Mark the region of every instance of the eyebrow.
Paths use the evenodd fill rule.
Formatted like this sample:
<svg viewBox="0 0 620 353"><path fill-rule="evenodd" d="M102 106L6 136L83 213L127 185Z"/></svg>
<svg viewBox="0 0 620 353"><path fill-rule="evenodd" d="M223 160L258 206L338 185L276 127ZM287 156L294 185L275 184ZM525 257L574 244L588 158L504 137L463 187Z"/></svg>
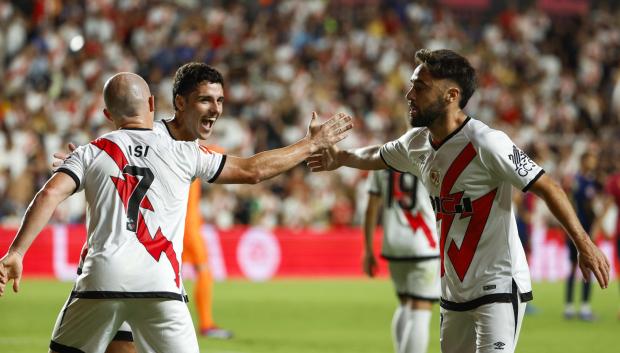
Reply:
<svg viewBox="0 0 620 353"><path fill-rule="evenodd" d="M430 87L430 85L422 80L418 78L419 79L412 80L411 83L414 84L418 83L428 87Z"/></svg>
<svg viewBox="0 0 620 353"><path fill-rule="evenodd" d="M215 98L216 100L220 100L224 99L224 97L223 95L219 96L209 95L199 95L198 94L197 99L202 99Z"/></svg>

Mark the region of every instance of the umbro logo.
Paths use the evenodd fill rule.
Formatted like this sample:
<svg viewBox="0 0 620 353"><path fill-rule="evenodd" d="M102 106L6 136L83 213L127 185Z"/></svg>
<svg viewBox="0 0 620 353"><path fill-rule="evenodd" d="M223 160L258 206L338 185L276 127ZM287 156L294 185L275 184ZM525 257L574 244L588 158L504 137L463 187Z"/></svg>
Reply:
<svg viewBox="0 0 620 353"><path fill-rule="evenodd" d="M500 341L497 342L493 344L495 350L503 350L505 345L506 345L506 344Z"/></svg>

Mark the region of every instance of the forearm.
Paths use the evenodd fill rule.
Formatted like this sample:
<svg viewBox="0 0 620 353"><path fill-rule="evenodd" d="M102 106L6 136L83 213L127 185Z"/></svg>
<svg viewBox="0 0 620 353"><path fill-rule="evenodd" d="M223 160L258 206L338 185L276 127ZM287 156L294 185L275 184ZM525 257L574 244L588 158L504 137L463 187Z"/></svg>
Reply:
<svg viewBox="0 0 620 353"><path fill-rule="evenodd" d="M250 169L255 171L256 182L260 182L274 177L294 167L306 159L314 152L312 144L308 138L304 138L293 144L288 146L259 153L249 158Z"/></svg>
<svg viewBox="0 0 620 353"><path fill-rule="evenodd" d="M544 176L539 182L542 182L542 187L533 187L532 191L536 193L539 197L543 199L551 212L560 223L566 231L568 235L578 249L580 249L584 246L585 242L589 241L589 237L579 221L569 200L562 188L548 177Z"/></svg>
<svg viewBox="0 0 620 353"><path fill-rule="evenodd" d="M36 237L47 223L58 205L65 197L55 191L43 188L36 196L28 207L19 229L10 247L9 251L16 251L23 256Z"/></svg>
<svg viewBox="0 0 620 353"><path fill-rule="evenodd" d="M382 145L375 145L362 148L347 150L339 150L337 153L337 161L339 165L346 166L358 169L369 170L375 170L384 169L388 167L381 157L379 152Z"/></svg>
<svg viewBox="0 0 620 353"><path fill-rule="evenodd" d="M376 227L376 215L372 215L367 211L365 216L363 230L364 228L364 249L367 254L372 254L374 250L373 242L374 234Z"/></svg>
<svg viewBox="0 0 620 353"><path fill-rule="evenodd" d="M367 254L373 254L374 244L373 245L374 235L377 224L378 214L381 202L381 199L378 195L370 194L366 210L363 224L364 236L364 249Z"/></svg>

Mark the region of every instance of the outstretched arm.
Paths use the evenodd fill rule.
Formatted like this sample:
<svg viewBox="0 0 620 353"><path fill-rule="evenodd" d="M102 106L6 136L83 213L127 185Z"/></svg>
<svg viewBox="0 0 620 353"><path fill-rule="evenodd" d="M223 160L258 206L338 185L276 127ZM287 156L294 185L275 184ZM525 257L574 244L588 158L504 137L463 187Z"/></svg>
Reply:
<svg viewBox="0 0 620 353"><path fill-rule="evenodd" d="M61 202L73 193L76 187L76 183L71 177L64 173L55 173L37 194L29 206L25 214L20 227L7 253L0 260L0 265L4 270L6 274L4 283L0 292L0 296L8 280L14 279L13 288L16 293L18 290L22 272L22 260L24 255L36 237L47 223L58 205Z"/></svg>
<svg viewBox="0 0 620 353"><path fill-rule="evenodd" d="M341 113L335 115L323 124L317 124L317 114L313 113L308 133L304 138L294 144L281 148L262 152L248 158L243 158L228 156L224 168L214 183L228 184L245 183L254 184L273 177L287 171L306 159L314 153L322 149L328 148L348 136L348 131L352 128L351 117Z"/></svg>
<svg viewBox="0 0 620 353"><path fill-rule="evenodd" d="M319 151L307 159L307 163L312 172L328 171L336 169L342 166L347 166L353 168L365 170L376 170L389 168L380 155L381 144L349 150L341 150L334 146L330 148Z"/></svg>
<svg viewBox="0 0 620 353"><path fill-rule="evenodd" d="M374 253L373 245L374 235L377 223L377 219L381 204L382 204L382 199L380 195L370 193L365 214L363 227L364 231L364 243L363 266L364 273L370 277L374 277L377 270L377 262Z"/></svg>
<svg viewBox="0 0 620 353"><path fill-rule="evenodd" d="M551 178L546 175L544 175L531 186L530 190L543 199L552 213L562 225L575 245L579 253L578 258L580 268L586 281L590 278L590 271L594 274L601 288L605 288L608 286L610 273L610 265L608 260L602 252L597 248L581 225L565 193L559 185Z"/></svg>

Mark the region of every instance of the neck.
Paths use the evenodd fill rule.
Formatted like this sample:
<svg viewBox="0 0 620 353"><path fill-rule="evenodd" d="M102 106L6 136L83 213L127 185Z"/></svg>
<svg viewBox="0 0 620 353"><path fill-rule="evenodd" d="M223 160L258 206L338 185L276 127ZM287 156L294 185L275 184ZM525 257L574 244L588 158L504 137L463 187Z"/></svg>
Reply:
<svg viewBox="0 0 620 353"><path fill-rule="evenodd" d="M117 129L153 129L153 119L147 119L137 116L139 117L124 118L116 124Z"/></svg>
<svg viewBox="0 0 620 353"><path fill-rule="evenodd" d="M467 115L463 113L460 109L456 110L447 112L445 116L439 118L432 123L428 128L434 141L441 142L452 133L461 126L466 119Z"/></svg>
<svg viewBox="0 0 620 353"><path fill-rule="evenodd" d="M173 119L166 122L166 124L174 140L183 141L194 141L196 138L185 128L181 118L178 117L178 113L176 113Z"/></svg>

